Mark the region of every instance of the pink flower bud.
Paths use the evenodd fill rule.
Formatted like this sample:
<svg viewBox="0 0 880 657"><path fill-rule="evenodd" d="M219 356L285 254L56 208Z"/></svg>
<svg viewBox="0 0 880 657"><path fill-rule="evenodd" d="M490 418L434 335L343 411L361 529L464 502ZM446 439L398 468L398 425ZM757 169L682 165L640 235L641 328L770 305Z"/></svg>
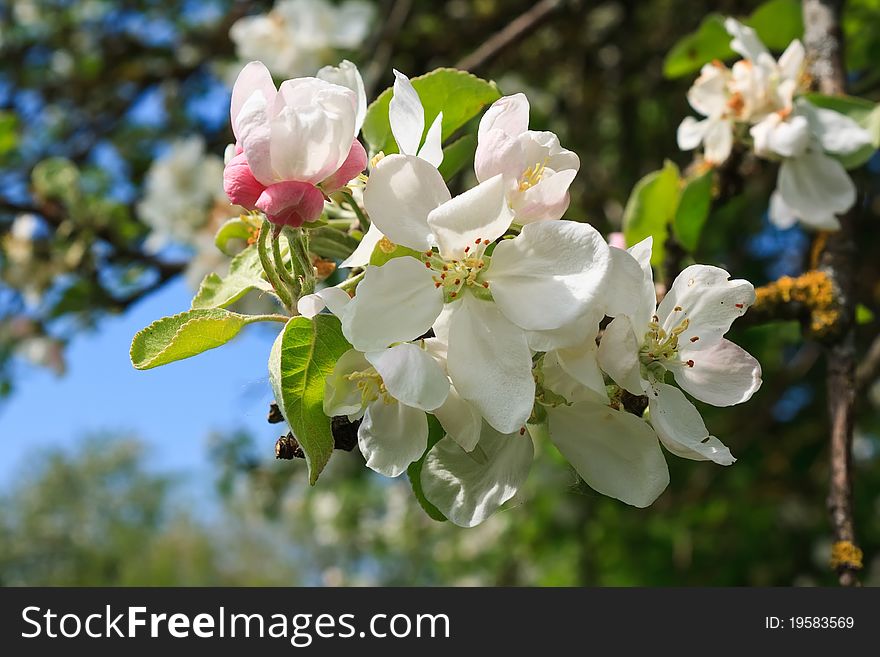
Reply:
<svg viewBox="0 0 880 657"><path fill-rule="evenodd" d="M285 181L270 185L263 190L255 204L256 208L265 213L268 219L275 224L298 227L304 223L314 221L320 217L323 209L324 201L324 196L318 188L308 183L293 181Z"/></svg>
<svg viewBox="0 0 880 657"><path fill-rule="evenodd" d="M224 190L232 203L250 209L255 209L258 198L265 191L265 186L256 179L251 171L245 154L241 153L233 158L226 166L224 170Z"/></svg>

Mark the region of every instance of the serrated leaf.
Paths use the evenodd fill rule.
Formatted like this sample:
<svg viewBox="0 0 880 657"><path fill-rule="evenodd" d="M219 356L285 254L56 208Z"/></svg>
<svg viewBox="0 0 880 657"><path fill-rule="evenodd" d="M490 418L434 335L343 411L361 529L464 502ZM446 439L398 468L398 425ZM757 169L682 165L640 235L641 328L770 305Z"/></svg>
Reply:
<svg viewBox="0 0 880 657"><path fill-rule="evenodd" d="M418 93L425 111L425 132L439 113L443 111L442 130L442 139L446 140L457 130L474 117L486 106L502 96L495 84L477 77L467 72L449 68L441 68L411 79L413 86ZM387 88L368 108L362 131L363 136L373 153L383 151L387 154L397 153L398 149L391 133L388 110L393 88Z"/></svg>
<svg viewBox="0 0 880 657"><path fill-rule="evenodd" d="M130 351L130 358L135 368L142 370L149 369L194 356L206 351L223 345L236 336L244 326L255 321L261 321L264 317L243 315L220 309L196 309L157 320L134 336Z"/></svg>
<svg viewBox="0 0 880 657"><path fill-rule="evenodd" d="M444 158L439 168L440 173L447 182L449 180L465 167L472 163L477 145L477 141L474 135L469 134L462 137L443 149L444 154Z"/></svg>
<svg viewBox="0 0 880 657"><path fill-rule="evenodd" d="M627 202L623 218L623 230L627 245L632 245L650 236L653 237L653 250L651 262L653 266L661 266L665 256L665 244L670 224L674 219L680 196L680 181L679 170L675 164L667 160L663 169L648 174L636 183Z"/></svg>
<svg viewBox="0 0 880 657"><path fill-rule="evenodd" d="M223 223L215 235L215 244L220 251L227 255L234 256L237 250L231 249L229 243L232 240L239 240L247 243L250 238L254 236L254 227L247 222L238 217L232 218Z"/></svg>
<svg viewBox="0 0 880 657"><path fill-rule="evenodd" d="M735 53L730 47L730 37L723 25L724 17L718 14L711 14L704 18L697 31L682 37L669 51L664 61L663 72L667 78L677 78L696 72L706 63L716 59L722 60L732 57Z"/></svg>
<svg viewBox="0 0 880 657"><path fill-rule="evenodd" d="M312 318L296 317L289 320L273 345L269 360L269 377L275 399L291 430L303 450L309 471L309 484L314 484L333 452L334 444L331 428L331 419L324 414L323 405L325 378L331 373L338 358L351 347L343 335L339 319L331 315L319 314Z"/></svg>
<svg viewBox="0 0 880 657"><path fill-rule="evenodd" d="M703 227L709 215L712 199L713 171L709 170L701 175L688 181L683 189L676 211L674 221L675 234L678 241L687 251L692 252L696 250Z"/></svg>
<svg viewBox="0 0 880 657"><path fill-rule="evenodd" d="M845 115L857 123L870 134L872 144L864 147L853 153L845 155L830 154L837 159L848 169L854 169L866 163L880 146L880 105L861 98L850 96L831 96L815 93L810 93L805 98L814 106L833 110Z"/></svg>
<svg viewBox="0 0 880 657"><path fill-rule="evenodd" d="M204 278L197 293L193 299L191 307L195 309L204 308L225 308L237 301L250 291L254 289L260 289L268 292L272 292L272 287L264 279L263 269L259 257L257 245L253 244L248 247L234 258L230 264L230 270L227 276L221 277L215 273L210 273Z"/></svg>
<svg viewBox="0 0 880 657"><path fill-rule="evenodd" d="M445 436L445 432L436 417L431 414L427 415L429 427L429 431L427 448L421 458L409 465L407 469L407 475L411 485L414 494L418 502L428 516L437 521L443 522L447 520L444 514L424 496L421 481L421 473L426 456L434 446L440 440Z"/></svg>
<svg viewBox="0 0 880 657"><path fill-rule="evenodd" d="M309 240L309 250L313 253L324 258L346 259L357 248L359 241L347 233L331 227L322 227L318 228L310 228L308 232Z"/></svg>

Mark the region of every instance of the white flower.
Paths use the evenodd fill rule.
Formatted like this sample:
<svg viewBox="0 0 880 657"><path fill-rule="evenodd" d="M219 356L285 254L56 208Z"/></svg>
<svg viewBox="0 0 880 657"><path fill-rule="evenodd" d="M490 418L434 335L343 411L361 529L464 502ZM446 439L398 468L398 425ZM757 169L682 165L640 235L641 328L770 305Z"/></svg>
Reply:
<svg viewBox="0 0 880 657"><path fill-rule="evenodd" d="M635 395L647 394L651 423L667 449L680 456L730 465L734 460L728 449L716 438L709 434L697 410L679 389L664 383L666 371L671 372L680 387L697 399L716 406L727 406L747 401L761 385L761 372L759 363L745 351L723 337L736 317L742 316L755 299L754 287L745 280L730 280L727 272L716 267L693 264L680 273L658 308L652 287L647 285L628 315L618 315L605 329L598 352L600 366L618 385ZM650 265L650 250L643 246L638 255L646 280L652 280Z"/></svg>
<svg viewBox="0 0 880 657"><path fill-rule="evenodd" d="M554 220L562 217L569 205L569 188L579 169L579 160L576 154L561 147L558 137L554 133L528 130L529 116L529 102L522 93L500 98L489 108L480 121L475 159L475 173L481 183L499 174L503 174L507 199L515 215L515 223L522 224L544 220Z"/></svg>
<svg viewBox="0 0 880 657"><path fill-rule="evenodd" d="M324 411L329 416L345 415L352 419L363 418L358 431L358 445L370 468L386 476L397 477L414 461L420 458L427 448L428 424L425 411L433 411L445 403L449 392L449 382L441 367L425 350L412 343L404 343L364 354L350 349L339 359L325 384Z"/></svg>
<svg viewBox="0 0 880 657"><path fill-rule="evenodd" d="M557 329L580 317L598 298L611 263L608 246L590 225L571 222L542 222L525 226L518 237L495 244L490 258L486 250L509 229L513 216L505 198L503 177L499 175L452 199L437 169L418 157L393 154L381 160L372 173L364 194L365 204L375 225L392 241L423 253L422 260L407 256L394 259L381 267L369 266L343 321L343 331L351 343L361 351L380 349L398 341L414 339L430 329L447 305L449 374L460 396L474 405L493 428L507 434L523 426L533 407L534 391L526 332Z"/></svg>
<svg viewBox="0 0 880 657"><path fill-rule="evenodd" d="M725 161L729 156L733 145L734 109L730 104L730 96L728 86L730 79L730 71L719 62L704 65L699 76L689 91L687 97L692 108L707 118L699 121L690 116L685 118L678 128L677 139L679 147L683 150L692 150L703 144L705 157L710 163L719 164Z"/></svg>
<svg viewBox="0 0 880 657"><path fill-rule="evenodd" d="M237 55L241 61L262 60L277 77L295 77L310 74L318 68L335 60L339 49L350 50L358 48L366 37L375 14L375 8L367 2L349 0L337 6L325 0L279 0L269 13L240 18L230 29L230 37L235 42Z"/></svg>
<svg viewBox="0 0 880 657"><path fill-rule="evenodd" d="M151 230L146 243L147 249L155 251L170 243L194 246L201 228L208 223L213 208L219 202L227 202L223 193L223 162L220 157L206 152L204 140L198 135L172 142L168 151L152 163L146 175L142 200L137 205L138 216Z"/></svg>

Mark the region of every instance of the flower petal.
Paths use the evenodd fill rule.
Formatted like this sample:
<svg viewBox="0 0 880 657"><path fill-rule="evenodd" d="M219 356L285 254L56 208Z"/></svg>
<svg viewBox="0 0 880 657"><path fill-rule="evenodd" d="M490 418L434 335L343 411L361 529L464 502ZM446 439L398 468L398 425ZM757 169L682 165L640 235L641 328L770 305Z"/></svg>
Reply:
<svg viewBox="0 0 880 657"><path fill-rule="evenodd" d="M777 188L785 203L798 216L802 223L824 230L838 230L839 223L835 216L844 213L852 207L856 200L856 188L842 164L820 151L808 151L801 157L785 160L779 170Z"/></svg>
<svg viewBox="0 0 880 657"><path fill-rule="evenodd" d="M473 404L490 425L504 433L514 432L523 426L531 413L534 403L535 383L531 373L532 365L531 354L524 333L505 318L493 303L466 294L460 301L454 302L457 306L450 318L448 358L448 370L454 386L461 397Z"/></svg>
<svg viewBox="0 0 880 657"><path fill-rule="evenodd" d="M424 110L420 99L409 78L395 69L393 71L395 78L392 97L389 104L389 120L392 132L400 153L415 156L418 152L424 129Z"/></svg>
<svg viewBox="0 0 880 657"><path fill-rule="evenodd" d="M443 307L442 293L434 287L430 271L417 260L408 256L393 259L381 267L367 266L364 279L358 285L356 296L349 305L342 319L343 334L356 349L365 352L383 349L396 342L411 340L423 335L431 326Z"/></svg>
<svg viewBox="0 0 880 657"><path fill-rule="evenodd" d="M436 167L440 166L443 160L442 139L442 124L443 114L441 110L438 114L428 130L424 143L418 152L418 156Z"/></svg>
<svg viewBox="0 0 880 657"><path fill-rule="evenodd" d="M668 335L687 318L688 326L679 336L679 344L695 350L707 349L715 345L728 330L735 319L743 315L756 299L753 285L746 280L738 279L730 280L728 272L717 267L702 265L691 265L683 270L675 280L657 310L659 322Z"/></svg>
<svg viewBox="0 0 880 657"><path fill-rule="evenodd" d="M325 380L323 407L325 413L328 417L353 415L357 413L363 409L363 402L362 393L354 381L347 377L351 374L368 370L372 367L362 353L354 349L349 349L337 361L332 372Z"/></svg>
<svg viewBox="0 0 880 657"><path fill-rule="evenodd" d="M761 367L757 360L739 346L723 338L712 347L698 351L686 348L680 350L681 361L694 363L692 367L682 367L674 369L673 373L676 381L682 389L698 400L720 407L733 405L748 401L761 385Z"/></svg>
<svg viewBox="0 0 880 657"><path fill-rule="evenodd" d="M697 149L703 140L710 123L711 119L706 119L699 121L693 117L689 116L683 119L677 130L677 142L680 149L686 151Z"/></svg>
<svg viewBox="0 0 880 657"><path fill-rule="evenodd" d="M800 101L797 106L806 112L812 131L820 141L823 149L827 152L843 155L851 154L867 146L872 145L871 135L852 119L845 115L830 109L816 107L805 101Z"/></svg>
<svg viewBox="0 0 880 657"><path fill-rule="evenodd" d="M368 406L358 431L358 444L369 468L388 477L397 477L406 470L411 463L419 459L426 450L429 429L426 415L423 411L395 401L387 403L380 397Z"/></svg>
<svg viewBox="0 0 880 657"><path fill-rule="evenodd" d="M640 508L648 507L669 485L668 467L655 433L645 421L629 413L612 409L605 405L589 402L582 402L571 406L561 406L548 410L550 439L588 485L598 492Z"/></svg>
<svg viewBox="0 0 880 657"><path fill-rule="evenodd" d="M703 66L700 75L689 90L687 94L688 101L692 108L704 116L715 118L719 117L725 112L729 94L727 87L731 72L725 67L710 63Z"/></svg>
<svg viewBox="0 0 880 657"><path fill-rule="evenodd" d="M599 365L616 383L634 395L643 395L640 372L639 351L644 336L637 336L629 317L624 314L615 318L605 329L597 353Z"/></svg>
<svg viewBox="0 0 880 657"><path fill-rule="evenodd" d="M560 219L569 207L570 199L568 190L577 174L578 169L568 169L552 173L546 173L538 183L524 191L513 196L511 206L514 211L516 223L523 225L537 221L550 221Z"/></svg>
<svg viewBox="0 0 880 657"><path fill-rule="evenodd" d="M327 287L319 290L312 294L306 295L300 298L297 304L297 310L302 316L310 318L319 313L326 307L335 315L341 318L343 313L351 301L351 298L347 292L337 287Z"/></svg>
<svg viewBox="0 0 880 657"><path fill-rule="evenodd" d="M364 192L364 204L372 222L393 242L420 251L430 248L433 244L427 220L429 213L451 197L439 171L429 163L415 156L403 155L391 155L382 159L372 170Z"/></svg>
<svg viewBox="0 0 880 657"><path fill-rule="evenodd" d="M699 412L678 388L664 383L655 383L648 392L650 420L662 443L669 451L678 456L694 460L710 460L721 465L730 465L736 460L731 454L729 449L715 437L710 435Z"/></svg>
<svg viewBox="0 0 880 657"><path fill-rule="evenodd" d="M223 177L224 190L231 203L250 209L254 209L257 200L266 187L256 179L251 171L245 154L241 153L232 158L225 167Z"/></svg>
<svg viewBox="0 0 880 657"><path fill-rule="evenodd" d="M363 124L367 109L367 101L363 79L356 65L348 60L343 60L337 67L331 66L324 66L318 72L316 77L331 83L351 89L357 95L357 109L354 136L358 134Z"/></svg>
<svg viewBox="0 0 880 657"><path fill-rule="evenodd" d="M323 212L324 202L323 194L313 185L305 182L285 181L270 185L263 190L255 204L256 208L265 213L270 221L278 225L284 225L298 227L304 223L313 221L319 218Z"/></svg>
<svg viewBox="0 0 880 657"><path fill-rule="evenodd" d="M791 116L786 120L782 120L778 113L772 113L749 130L754 140L754 149L756 154L763 157L778 155L784 157L797 157L802 155L809 145L811 137L808 122L805 116L797 114Z"/></svg>
<svg viewBox="0 0 880 657"><path fill-rule="evenodd" d="M598 333L598 323L588 332L584 341L579 345L572 347L560 349L555 352L559 364L563 370L581 385L593 391L603 399L607 399L605 380L599 368L597 356L598 348L595 337Z"/></svg>
<svg viewBox="0 0 880 657"><path fill-rule="evenodd" d="M385 235L372 223L367 232L362 238L359 244L349 257L340 263L340 267L354 268L355 267L365 267L369 262L375 247Z"/></svg>
<svg viewBox="0 0 880 657"><path fill-rule="evenodd" d="M803 45L800 40L795 39L788 46L778 60L779 70L784 78L796 80L800 77L802 71L805 58L805 50Z"/></svg>
<svg viewBox="0 0 880 657"><path fill-rule="evenodd" d="M479 443L471 453L466 452L449 437L442 438L428 453L421 472L421 483L425 497L456 525L464 527L472 527L481 523L515 495L526 479L534 456L534 448L530 436L515 434L503 435L484 424Z"/></svg>
<svg viewBox="0 0 880 657"><path fill-rule="evenodd" d="M790 228L797 223L798 216L785 202L778 190L774 190L771 196L768 214L771 221L777 229L784 230Z"/></svg>
<svg viewBox="0 0 880 657"><path fill-rule="evenodd" d="M495 301L507 317L517 325L528 330L544 330L558 328L585 314L593 306L600 303L603 297L602 289L611 268L611 256L608 245L599 233L589 224L561 220L528 224L516 238L503 241L496 246L486 276Z"/></svg>
<svg viewBox="0 0 880 657"><path fill-rule="evenodd" d="M733 143L733 126L731 121L723 119L713 120L710 119L704 138L704 156L707 162L714 165L719 165L726 161L730 155Z"/></svg>
<svg viewBox="0 0 880 657"><path fill-rule="evenodd" d="M265 186L277 181L271 159L271 130L269 120L269 105L263 93L254 93L243 104L236 120L237 134L251 171L256 179Z"/></svg>
<svg viewBox="0 0 880 657"><path fill-rule="evenodd" d="M241 139L238 129L238 116L247 100L256 92L260 91L266 104L271 104L274 100L276 89L270 73L264 64L258 61L252 61L245 66L238 75L233 87L230 108L230 115L233 132L237 140Z"/></svg>
<svg viewBox="0 0 880 657"><path fill-rule="evenodd" d="M541 368L542 378L542 385L544 389L562 397L568 402L592 401L602 404L608 404L608 397L601 375L597 367L596 372L600 378L601 385L597 386L595 381L591 381L587 384L583 383L568 372L560 363L557 351L544 354ZM596 366L594 352L592 355L593 365Z"/></svg>
<svg viewBox="0 0 880 657"><path fill-rule="evenodd" d="M724 25L726 30L733 38L730 45L732 49L743 57L754 61L758 61L762 55L770 55L753 28L744 25L732 18L726 18Z"/></svg>
<svg viewBox="0 0 880 657"><path fill-rule="evenodd" d="M447 376L438 363L424 350L412 343L401 343L388 349L370 352L365 355L367 359L381 376L390 395L402 403L426 411L431 411L441 406L446 400L450 388Z"/></svg>
<svg viewBox="0 0 880 657"><path fill-rule="evenodd" d="M527 97L521 93L502 97L492 104L481 119L478 130L478 139L482 139L485 134L492 130L500 130L509 136L514 137L528 130L530 109Z"/></svg>
<svg viewBox="0 0 880 657"><path fill-rule="evenodd" d="M333 173L328 177L321 181L321 185L325 193L329 195L337 191L346 185L353 179L366 169L368 160L366 152L363 146L358 140L354 140L352 144L348 155L338 170Z"/></svg>
<svg viewBox="0 0 880 657"><path fill-rule="evenodd" d="M448 396L444 404L432 412L440 423L449 438L453 440L466 452L471 452L479 441L482 428L482 418L477 410L469 403L461 398L454 387L450 387Z"/></svg>
<svg viewBox="0 0 880 657"><path fill-rule="evenodd" d="M491 242L503 235L513 220L513 215L506 201L503 177L499 174L435 208L428 214L427 222L434 234L442 256L448 259L462 258L466 247L473 247L476 239L485 240Z"/></svg>

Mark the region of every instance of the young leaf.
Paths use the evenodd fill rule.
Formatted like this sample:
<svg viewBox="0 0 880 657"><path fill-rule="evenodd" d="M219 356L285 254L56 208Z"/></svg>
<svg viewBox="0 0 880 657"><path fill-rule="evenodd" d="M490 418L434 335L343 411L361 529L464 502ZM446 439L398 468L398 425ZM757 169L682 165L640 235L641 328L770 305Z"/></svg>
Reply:
<svg viewBox="0 0 880 657"><path fill-rule="evenodd" d="M130 357L135 369L145 370L194 356L208 350L221 346L236 336L244 326L255 321L263 321L265 316L251 316L234 313L221 309L196 309L160 319L154 322L134 336L130 351Z"/></svg>
<svg viewBox="0 0 880 657"><path fill-rule="evenodd" d="M667 78L677 78L696 72L706 63L716 59L723 60L733 56L734 52L729 46L731 38L724 27L724 18L717 14L712 14L703 19L697 31L687 35L679 40L668 53L664 61L663 72Z"/></svg>
<svg viewBox="0 0 880 657"><path fill-rule="evenodd" d="M230 270L227 276L221 277L215 273L208 274L202 282L199 289L192 302L192 309L207 308L225 308L241 298L252 289L260 289L271 293L272 287L263 279L263 271L256 244L249 246L231 261Z"/></svg>
<svg viewBox="0 0 880 657"><path fill-rule="evenodd" d="M229 243L231 239L245 243L255 234L254 226L238 217L227 220L219 229L215 236L215 244L220 251L227 255L233 256L238 251L231 248Z"/></svg>
<svg viewBox="0 0 880 657"><path fill-rule="evenodd" d="M446 140L457 130L474 117L487 105L500 98L500 93L494 83L479 78L467 72L449 68L441 68L412 79L412 83L420 98L425 112L425 132L439 113L443 111L442 130L442 139ZM397 153L398 149L391 133L388 109L394 89L388 88L369 106L363 126L362 133L372 153L383 151L387 154Z"/></svg>
<svg viewBox="0 0 880 657"><path fill-rule="evenodd" d="M473 135L465 135L444 148L444 158L439 168L440 173L443 177L447 181L466 166L473 162L477 141Z"/></svg>
<svg viewBox="0 0 880 657"><path fill-rule="evenodd" d="M414 494L420 505L430 518L442 522L447 520L444 514L424 496L421 481L421 472L426 456L434 446L440 440L445 436L445 432L435 416L428 414L429 432L427 448L421 458L411 464L407 469L407 474Z"/></svg>
<svg viewBox="0 0 880 657"><path fill-rule="evenodd" d="M665 243L670 223L674 219L681 193L679 171L674 163L666 161L663 169L650 173L637 182L631 193L624 211L623 222L623 230L627 245L633 245L649 236L653 236L653 252L651 261L654 266L662 265L665 254Z"/></svg>
<svg viewBox="0 0 880 657"><path fill-rule="evenodd" d="M835 155L847 169L857 168L868 161L880 145L880 105L861 98L849 96L829 96L816 93L807 94L807 100L814 106L830 109L845 115L856 122L870 134L873 144L864 147L853 153L846 155Z"/></svg>
<svg viewBox="0 0 880 657"><path fill-rule="evenodd" d="M269 378L276 401L290 428L303 450L309 471L310 484L314 484L333 452L334 441L331 429L331 419L324 414L323 405L325 378L331 373L338 358L351 347L343 335L339 319L331 315L319 314L312 318L296 317L289 320L273 345L269 360Z"/></svg>
<svg viewBox="0 0 880 657"><path fill-rule="evenodd" d="M709 214L712 198L713 172L709 170L696 178L689 180L684 188L675 215L674 223L675 235L679 242L687 251L692 252L696 250L703 227Z"/></svg>
<svg viewBox="0 0 880 657"><path fill-rule="evenodd" d="M746 22L750 26L756 31L759 38L772 51L784 51L793 40L801 38L804 30L803 21L803 12L800 0L770 0L761 5L754 11Z"/></svg>

